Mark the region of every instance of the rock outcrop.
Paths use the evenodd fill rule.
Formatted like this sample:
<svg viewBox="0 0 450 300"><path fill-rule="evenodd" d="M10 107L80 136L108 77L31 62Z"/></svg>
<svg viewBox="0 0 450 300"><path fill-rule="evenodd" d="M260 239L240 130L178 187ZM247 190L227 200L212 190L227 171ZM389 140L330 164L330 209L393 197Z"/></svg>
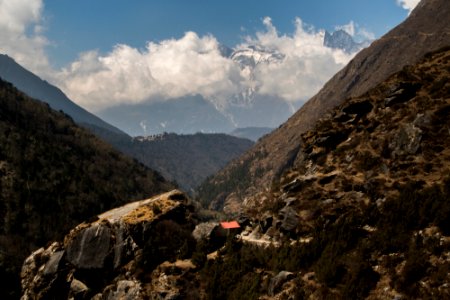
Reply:
<svg viewBox="0 0 450 300"><path fill-rule="evenodd" d="M144 270L151 273L154 267L162 263L164 259L176 260L179 256L183 243L172 243L170 239L186 241L196 225L192 215L193 209L189 204L185 195L179 191L175 190L146 200L134 202L99 215L97 220L90 223L82 223L72 230L65 238L63 243L55 242L45 249L41 248L32 253L25 261L22 270L22 276L23 299L143 299L146 294L146 287L141 281L140 274ZM169 253L168 257L153 255L158 248L163 248L164 253ZM171 232L170 236L156 237L163 232ZM165 249L171 245L175 245L177 249Z"/></svg>

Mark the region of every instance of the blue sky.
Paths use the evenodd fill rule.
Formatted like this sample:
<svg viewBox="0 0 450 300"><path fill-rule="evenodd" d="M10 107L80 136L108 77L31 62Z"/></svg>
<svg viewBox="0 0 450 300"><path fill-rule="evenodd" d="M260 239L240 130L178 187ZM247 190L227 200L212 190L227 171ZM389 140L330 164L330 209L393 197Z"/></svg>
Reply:
<svg viewBox="0 0 450 300"><path fill-rule="evenodd" d="M355 54L349 55L339 50L327 48L323 44L323 32L343 28L356 39L378 38L404 20L420 0L314 0L230 0L224 1L184 0L0 0L0 53L8 54L25 67L59 87L76 103L93 112L98 112L113 106L125 104L139 104L173 99L190 95L200 95L219 108L224 108L231 97L249 89L254 89L261 95L273 97L292 103L301 103L316 93L330 77L347 64ZM230 58L221 56L218 47L222 44L237 49L255 46L277 52L285 59L281 61L260 64L253 71L243 68Z"/></svg>
<svg viewBox="0 0 450 300"><path fill-rule="evenodd" d="M298 0L238 0L218 1L196 0L167 0L163 1L119 0L45 0L43 10L45 34L50 42L47 50L51 57L51 63L60 66L76 58L79 53L87 50L98 49L102 52L110 51L115 44L126 44L137 48L144 47L146 42L164 40L170 38L181 38L186 31L194 31L200 35L211 34L222 43L231 47L240 42L243 36L252 34L263 27L262 19L267 16L271 17L274 25L280 33L291 33L295 30L294 19L299 16L304 22L315 27L332 31L336 26L347 24L352 21L378 37L402 21L407 15L407 11L403 9L393 0L347 0L343 1L329 0L302 1Z"/></svg>

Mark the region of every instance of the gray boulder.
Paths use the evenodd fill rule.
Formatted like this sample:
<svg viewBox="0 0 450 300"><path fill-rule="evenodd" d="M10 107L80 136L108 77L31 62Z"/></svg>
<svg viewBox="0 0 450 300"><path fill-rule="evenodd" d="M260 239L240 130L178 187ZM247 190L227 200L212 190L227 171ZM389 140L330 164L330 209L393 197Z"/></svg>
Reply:
<svg viewBox="0 0 450 300"><path fill-rule="evenodd" d="M270 296L274 296L277 292L282 286L285 283L290 280L294 278L294 273L286 271L281 271L274 277L270 280L268 291Z"/></svg>
<svg viewBox="0 0 450 300"><path fill-rule="evenodd" d="M194 238L198 241L204 240L208 240L212 238L215 231L216 230L218 229L219 225L217 222L204 222L206 223L201 223L196 226L192 234Z"/></svg>
<svg viewBox="0 0 450 300"><path fill-rule="evenodd" d="M76 267L82 269L99 269L104 267L106 258L110 254L111 248L111 229L103 224L94 224L83 230L71 241L67 247L67 260Z"/></svg>
<svg viewBox="0 0 450 300"><path fill-rule="evenodd" d="M418 152L422 138L422 130L413 124L405 124L400 128L390 142L389 146L394 156L398 156L410 154L415 154Z"/></svg>
<svg viewBox="0 0 450 300"><path fill-rule="evenodd" d="M284 231L289 232L295 231L299 223L299 218L296 212L292 207L288 206L286 206L279 211L279 215L278 217L281 222L280 228Z"/></svg>

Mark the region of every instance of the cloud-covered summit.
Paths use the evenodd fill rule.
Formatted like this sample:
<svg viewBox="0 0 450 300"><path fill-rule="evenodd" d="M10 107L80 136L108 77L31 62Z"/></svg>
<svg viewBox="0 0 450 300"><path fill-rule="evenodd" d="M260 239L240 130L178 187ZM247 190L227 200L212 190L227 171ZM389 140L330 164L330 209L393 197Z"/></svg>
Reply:
<svg viewBox="0 0 450 300"><path fill-rule="evenodd" d="M241 50L249 47L274 50L282 54L283 59L273 63L259 63L250 74L229 57L222 56L220 42L212 35L200 36L193 32L188 32L181 38L148 43L144 49L139 49L126 45L117 45L111 52L104 54L92 51L81 54L78 60L62 70L58 75L59 85L78 103L94 111L122 104L133 104L156 101L162 101L190 95L200 95L211 102L217 107L224 107L232 96L251 87L257 86L258 94L278 97L286 101L295 101L304 100L313 95L327 79L346 64L353 57L340 50L327 48L323 44L324 31L306 25L298 18L295 23L295 32L291 35L280 35L269 17L263 19L265 30L258 32L253 36L247 36L241 44L236 46L235 50Z"/></svg>
<svg viewBox="0 0 450 300"><path fill-rule="evenodd" d="M242 39L241 44L233 46L235 51L251 47L279 53L282 59L260 63L250 70L241 66L229 56L223 55L223 47L214 35L202 35L189 31L179 38L174 38L158 41L147 42L143 48L134 47L126 44L117 44L108 52L89 50L80 54L77 59L59 70L52 69L45 50L51 43L45 36L44 0L0 0L0 52L11 56L27 68L59 86L71 99L91 111L100 111L110 107L122 105L159 102L187 96L200 95L218 108L225 108L231 98L250 89L262 97L275 97L290 103L303 101L315 94L328 79L351 59L352 55L337 49L331 49L323 46L324 30L315 28L305 23L298 17L294 23L294 31L289 34L280 34L269 16L263 19L264 29ZM353 22L348 24L335 27L344 29L354 37L372 37L374 36Z"/></svg>
<svg viewBox="0 0 450 300"><path fill-rule="evenodd" d="M190 95L198 94L209 97L226 93L232 93L239 84L239 70L231 61L220 54L219 44L215 38L211 36L199 37L195 32L187 32L182 38L162 41L158 43L149 42L143 50L124 45L118 45L109 53L102 55L96 51L92 51L81 54L78 60L58 74L60 86L67 92L69 96L83 106L96 110L121 104L134 104L149 101L158 101Z"/></svg>

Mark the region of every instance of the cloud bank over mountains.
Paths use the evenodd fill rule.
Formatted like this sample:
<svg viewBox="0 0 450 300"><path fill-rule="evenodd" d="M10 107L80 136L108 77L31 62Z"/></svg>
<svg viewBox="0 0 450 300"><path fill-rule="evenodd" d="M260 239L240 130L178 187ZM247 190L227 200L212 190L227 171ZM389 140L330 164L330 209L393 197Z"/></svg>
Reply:
<svg viewBox="0 0 450 300"><path fill-rule="evenodd" d="M230 58L221 54L219 41L213 36L199 36L193 32L187 32L182 38L166 40L157 43L149 42L143 50L124 45L118 45L109 53L102 55L94 51L82 54L78 60L58 74L59 83L72 99L94 111L113 105L158 101L199 94L210 101L217 107L222 107L228 99L237 93L256 86L259 94L277 96L287 101L304 100L317 92L326 80L347 63L353 57L340 50L332 49L323 46L323 32L304 25L300 19L296 19L296 28L293 35L279 35L269 18L264 18L265 31L256 33L256 37L248 37L236 49L243 49L251 46L281 53L285 59L271 63L257 64L253 72L249 74Z"/></svg>
<svg viewBox="0 0 450 300"><path fill-rule="evenodd" d="M222 55L220 42L212 35L200 36L194 32L187 32L180 39L169 39L158 42L148 42L143 49L136 48L123 44L116 45L109 53L101 53L95 50L88 51L80 54L78 59L60 70L52 69L45 50L50 43L45 36L45 20L43 14L44 7L43 0L0 0L0 52L11 56L23 65L46 79L58 85L69 97L80 105L94 112L122 104L136 104L167 100L190 95L200 95L218 107L225 107L229 98L250 88L262 95L278 97L288 102L304 101L316 93L329 78L346 64L353 57L341 50L328 48L323 45L324 30L317 29L302 22L300 18L295 19L295 31L291 34L280 34L269 17L264 18L265 29L252 36L247 36L240 45L235 46L236 50L252 47L270 50L279 53L284 59L257 64L250 73L230 58ZM371 33L351 22L335 29L343 29L354 37L373 38ZM395 0L404 8L410 10L420 1L417 0Z"/></svg>
<svg viewBox="0 0 450 300"><path fill-rule="evenodd" d="M149 42L143 50L124 45L118 45L109 53L102 55L95 51L88 52L80 55L79 59L59 73L60 84L70 97L82 105L94 110L121 104L131 104L175 98L193 94L200 94L205 97L219 96L223 94L232 93L240 83L239 68L231 61L220 54L218 41L212 36L199 37L195 32L187 32L182 38L166 40L158 43Z"/></svg>

